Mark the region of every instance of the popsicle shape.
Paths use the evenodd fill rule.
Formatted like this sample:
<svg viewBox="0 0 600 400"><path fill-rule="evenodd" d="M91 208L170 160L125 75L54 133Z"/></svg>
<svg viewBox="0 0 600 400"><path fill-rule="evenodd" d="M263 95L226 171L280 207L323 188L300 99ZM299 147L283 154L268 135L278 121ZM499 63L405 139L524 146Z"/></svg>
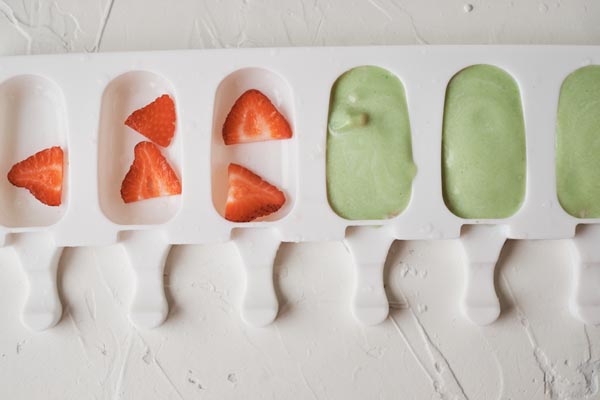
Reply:
<svg viewBox="0 0 600 400"><path fill-rule="evenodd" d="M352 69L340 76L334 84L331 92L327 138L327 156L326 167L328 199L333 210L341 217L352 220L376 220L390 218L402 212L410 200L412 183L416 170L412 157L410 124L404 89L401 81L387 70L373 66L363 66Z"/></svg>
<svg viewBox="0 0 600 400"><path fill-rule="evenodd" d="M526 163L525 130L519 89L513 78L503 70L489 65L476 65L464 69L453 77L447 87L444 114L442 148L442 169L444 201L451 212L460 217L471 219L497 219L510 217L519 209L524 199L526 179Z"/></svg>
<svg viewBox="0 0 600 400"><path fill-rule="evenodd" d="M600 218L600 146L600 66L592 65L579 69L568 76L562 84L558 106L556 150L556 159L557 191L559 202L566 212L577 218Z"/></svg>

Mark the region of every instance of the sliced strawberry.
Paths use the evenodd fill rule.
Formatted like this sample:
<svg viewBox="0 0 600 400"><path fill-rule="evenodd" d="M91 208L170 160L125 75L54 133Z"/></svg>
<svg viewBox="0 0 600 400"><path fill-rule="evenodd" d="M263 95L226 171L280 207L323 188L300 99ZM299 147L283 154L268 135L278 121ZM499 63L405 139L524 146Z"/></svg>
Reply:
<svg viewBox="0 0 600 400"><path fill-rule="evenodd" d="M121 190L121 196L125 203L129 203L156 197L167 196L181 194L182 188L179 179L157 146L150 142L140 142L135 146L133 163L125 177L122 183Z"/></svg>
<svg viewBox="0 0 600 400"><path fill-rule="evenodd" d="M228 115L223 126L222 132L224 141L226 145L263 141L285 139L292 137L292 131L288 122L284 117L264 94L257 90L252 89L247 91L238 98Z"/></svg>
<svg viewBox="0 0 600 400"><path fill-rule="evenodd" d="M285 195L276 187L265 181L259 176L247 169L237 164L231 163L228 168L229 188L225 214L225 219L236 222L248 222L260 217L268 215L277 211L282 207L286 200Z"/></svg>
<svg viewBox="0 0 600 400"><path fill-rule="evenodd" d="M146 106L133 112L126 120L125 124L159 145L165 147L169 146L174 135L176 123L175 105L170 95L164 94Z"/></svg>
<svg viewBox="0 0 600 400"><path fill-rule="evenodd" d="M49 206L61 206L62 196L63 170L63 151L58 145L38 152L13 166L7 176L8 180L15 186L28 189L36 199Z"/></svg>

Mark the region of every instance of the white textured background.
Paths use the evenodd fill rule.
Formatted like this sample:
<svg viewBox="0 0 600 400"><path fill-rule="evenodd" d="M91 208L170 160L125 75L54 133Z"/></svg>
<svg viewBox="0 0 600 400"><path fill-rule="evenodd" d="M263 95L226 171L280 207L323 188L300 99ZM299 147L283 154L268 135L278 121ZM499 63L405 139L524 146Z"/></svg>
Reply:
<svg viewBox="0 0 600 400"><path fill-rule="evenodd" d="M350 316L351 259L341 243L283 244L276 261L276 285L282 305L278 322L265 329L245 327L237 313L241 289L241 265L232 244L173 248L165 273L171 313L165 325L153 331L137 331L127 321L126 314L133 281L121 247L66 249L58 276L65 308L64 318L55 329L42 333L30 333L20 324L19 313L27 287L11 248L0 249L0 399L514 399L600 399L600 327L584 326L570 316L567 309L571 275L566 241L509 242L503 251L496 276L503 312L498 322L484 329L471 325L460 315L458 305L463 283L462 256L456 241L395 243L390 254L386 271L388 294L393 308L389 320L375 328L362 328ZM440 43L531 43L600 44L600 1L455 1L375 1L258 1L60 0L56 1L0 0L0 55L40 53L218 47Z"/></svg>

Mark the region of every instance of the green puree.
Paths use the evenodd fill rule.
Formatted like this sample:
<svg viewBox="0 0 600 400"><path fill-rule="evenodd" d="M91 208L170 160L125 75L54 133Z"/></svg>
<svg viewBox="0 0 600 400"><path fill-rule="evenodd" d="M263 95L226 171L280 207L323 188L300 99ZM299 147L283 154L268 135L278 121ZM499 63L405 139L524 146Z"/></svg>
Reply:
<svg viewBox="0 0 600 400"><path fill-rule="evenodd" d="M557 187L558 198L563 208L571 215L580 218L600 218L600 66L595 65L582 68L569 75L563 83L560 93L557 122L556 159Z"/></svg>
<svg viewBox="0 0 600 400"><path fill-rule="evenodd" d="M462 70L454 76L447 87L445 103L442 146L442 167L444 200L448 208L457 216L470 219L493 219L510 217L518 210L524 198L526 174L525 129L518 86L512 77L499 68L488 65L475 65Z"/></svg>
<svg viewBox="0 0 600 400"><path fill-rule="evenodd" d="M384 219L397 215L407 206L411 193L411 186L416 170L412 157L410 127L404 88L399 79L386 70L371 66L364 66L350 70L339 77L332 88L329 113L327 143L327 186L330 205L338 215L351 220Z"/></svg>

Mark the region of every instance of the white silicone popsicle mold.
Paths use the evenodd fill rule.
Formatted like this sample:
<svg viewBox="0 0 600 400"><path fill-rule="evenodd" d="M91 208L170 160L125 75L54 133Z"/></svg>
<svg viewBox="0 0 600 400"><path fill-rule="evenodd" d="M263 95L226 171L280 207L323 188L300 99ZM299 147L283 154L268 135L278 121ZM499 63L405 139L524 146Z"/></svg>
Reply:
<svg viewBox="0 0 600 400"><path fill-rule="evenodd" d="M160 325L169 313L162 282L164 263L171 245L199 244L234 240L245 266L246 286L241 315L249 323L260 326L270 323L277 315L278 305L273 286L272 265L280 242L343 240L355 259L356 285L352 306L355 317L366 324L375 324L387 318L388 304L383 285L383 266L392 240L459 239L465 246L467 276L463 307L468 318L481 325L493 322L501 312L493 283L494 267L505 239L572 239L574 254L573 313L586 323L600 324L600 219L577 219L567 214L558 203L555 180L555 125L560 86L567 75L586 64L600 64L600 47L552 46L413 46L405 47L377 47L195 50L160 52L9 57L0 59L0 243L14 246L30 281L30 292L22 318L31 329L47 329L60 319L61 307L56 288L56 268L63 247L124 244L138 281L129 317L142 328ZM328 205L325 173L326 135L330 91L336 79L352 67L376 65L397 75L405 87L411 127L413 157L417 171L408 208L395 218L372 221L349 221L338 216ZM447 83L458 71L473 64L492 64L512 75L520 87L526 130L527 180L526 197L519 211L510 218L495 220L466 220L453 215L443 203L441 176L441 140L444 100ZM126 115L166 92L174 98L177 110L177 131L172 145L163 151L182 180L183 195L124 205L119 196L120 183L133 158L133 146L144 138L123 126ZM221 137L221 125L234 100L248 88L256 88L268 95L289 121L295 134L291 140L224 147ZM230 161L240 162L284 190L289 201L282 210L260 221L233 224L222 217L226 188L226 167ZM63 204L56 208L43 206L25 191L15 189L3 178L12 164L52 144L62 146L67 157Z"/></svg>

